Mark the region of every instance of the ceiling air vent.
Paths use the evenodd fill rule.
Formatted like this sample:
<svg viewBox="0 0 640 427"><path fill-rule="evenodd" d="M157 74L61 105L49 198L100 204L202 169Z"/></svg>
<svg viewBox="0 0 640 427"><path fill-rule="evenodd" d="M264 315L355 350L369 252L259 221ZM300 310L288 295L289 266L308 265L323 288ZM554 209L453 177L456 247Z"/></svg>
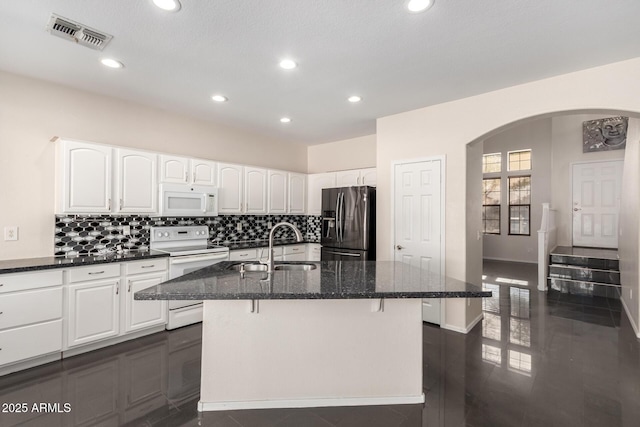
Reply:
<svg viewBox="0 0 640 427"><path fill-rule="evenodd" d="M51 34L87 47L96 50L103 50L110 40L112 36L71 20L52 14L46 27L47 31Z"/></svg>

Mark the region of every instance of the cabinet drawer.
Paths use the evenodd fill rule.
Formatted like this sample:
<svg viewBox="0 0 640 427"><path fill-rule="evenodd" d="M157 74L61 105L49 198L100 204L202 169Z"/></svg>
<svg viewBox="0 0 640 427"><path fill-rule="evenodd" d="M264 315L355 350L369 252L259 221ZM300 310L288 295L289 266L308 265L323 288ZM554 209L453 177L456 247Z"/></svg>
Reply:
<svg viewBox="0 0 640 427"><path fill-rule="evenodd" d="M151 272L164 271L167 269L167 260L164 258L153 258L153 259L131 262L126 263L126 275L134 274L147 273Z"/></svg>
<svg viewBox="0 0 640 427"><path fill-rule="evenodd" d="M289 246L285 246L284 249L284 255L289 255L294 254L305 253L306 248L305 245L291 245Z"/></svg>
<svg viewBox="0 0 640 427"><path fill-rule="evenodd" d="M114 263L112 264L101 264L93 266L74 268L68 269L68 275L69 283L79 282L120 276L120 263Z"/></svg>
<svg viewBox="0 0 640 427"><path fill-rule="evenodd" d="M51 271L34 272L0 275L0 294L10 292L41 288L52 286L58 286L62 285L62 270L49 270Z"/></svg>
<svg viewBox="0 0 640 427"><path fill-rule="evenodd" d="M238 250L230 251L230 255L229 259L232 261L255 260L257 259L257 250L255 249L251 249L247 250Z"/></svg>
<svg viewBox="0 0 640 427"><path fill-rule="evenodd" d="M54 321L12 329L0 332L0 341L1 345L0 356L0 365L11 363L55 352L61 351L62 345L62 319Z"/></svg>
<svg viewBox="0 0 640 427"><path fill-rule="evenodd" d="M29 291L0 295L0 330L10 328L41 322L58 319L62 318L62 307L63 303L62 294L62 287Z"/></svg>

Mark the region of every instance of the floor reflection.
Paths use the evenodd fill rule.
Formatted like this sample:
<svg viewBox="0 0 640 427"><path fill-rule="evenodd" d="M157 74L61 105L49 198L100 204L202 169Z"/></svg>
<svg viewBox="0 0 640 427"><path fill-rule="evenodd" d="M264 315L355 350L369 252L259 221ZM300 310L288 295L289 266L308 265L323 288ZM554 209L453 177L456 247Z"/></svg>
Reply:
<svg viewBox="0 0 640 427"><path fill-rule="evenodd" d="M276 426L360 426L364 427L429 426L637 426L640 416L640 345L618 301L568 297L552 293L539 293L536 288L536 265L496 262L487 262L482 285L494 295L483 300L484 319L467 335L423 324L423 384L426 405L410 405L212 412L203 414L197 412L200 377L200 325L162 333L0 378L0 402L26 402L71 403L71 413L0 413L0 426Z"/></svg>

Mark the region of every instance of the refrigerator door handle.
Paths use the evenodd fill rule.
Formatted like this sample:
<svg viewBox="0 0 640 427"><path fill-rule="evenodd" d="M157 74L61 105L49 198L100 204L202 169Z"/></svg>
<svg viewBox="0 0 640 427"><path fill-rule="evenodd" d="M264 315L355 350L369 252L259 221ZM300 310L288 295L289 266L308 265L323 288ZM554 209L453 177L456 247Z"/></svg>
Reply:
<svg viewBox="0 0 640 427"><path fill-rule="evenodd" d="M361 254L348 253L342 252L337 252L327 251L328 254L339 255L355 257L361 257Z"/></svg>
<svg viewBox="0 0 640 427"><path fill-rule="evenodd" d="M340 216L339 212L340 204L340 193L338 193L336 199L336 208L335 212L336 228L336 239L339 243L340 241Z"/></svg>
<svg viewBox="0 0 640 427"><path fill-rule="evenodd" d="M340 237L339 241L342 242L344 241L344 192L342 192L338 195L340 195L340 209L339 213L340 217Z"/></svg>

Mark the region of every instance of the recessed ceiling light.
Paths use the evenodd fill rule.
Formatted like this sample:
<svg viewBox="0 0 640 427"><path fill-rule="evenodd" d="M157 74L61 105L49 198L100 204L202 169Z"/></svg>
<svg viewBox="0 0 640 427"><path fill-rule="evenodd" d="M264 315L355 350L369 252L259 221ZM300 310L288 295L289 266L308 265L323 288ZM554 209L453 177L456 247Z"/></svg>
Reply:
<svg viewBox="0 0 640 427"><path fill-rule="evenodd" d="M289 123L291 122L291 118L286 117L282 117L280 120L281 123Z"/></svg>
<svg viewBox="0 0 640 427"><path fill-rule="evenodd" d="M289 69L293 69L297 67L297 63L294 61L290 59L283 59L279 64L281 68L289 70Z"/></svg>
<svg viewBox="0 0 640 427"><path fill-rule="evenodd" d="M434 4L434 0L409 0L407 4L407 7L409 11L415 13L422 12L430 8Z"/></svg>
<svg viewBox="0 0 640 427"><path fill-rule="evenodd" d="M359 96L355 95L351 96L348 99L349 102L354 103L360 102L363 99Z"/></svg>
<svg viewBox="0 0 640 427"><path fill-rule="evenodd" d="M181 3L177 0L152 0L154 4L155 5L159 8L160 8L166 11L176 12L180 10L181 6Z"/></svg>
<svg viewBox="0 0 640 427"><path fill-rule="evenodd" d="M213 95L212 98L213 101L220 102L225 102L229 99L228 98L222 95Z"/></svg>
<svg viewBox="0 0 640 427"><path fill-rule="evenodd" d="M118 69L124 67L123 63L120 62L116 60L109 58L104 58L100 60L102 64L110 68Z"/></svg>

